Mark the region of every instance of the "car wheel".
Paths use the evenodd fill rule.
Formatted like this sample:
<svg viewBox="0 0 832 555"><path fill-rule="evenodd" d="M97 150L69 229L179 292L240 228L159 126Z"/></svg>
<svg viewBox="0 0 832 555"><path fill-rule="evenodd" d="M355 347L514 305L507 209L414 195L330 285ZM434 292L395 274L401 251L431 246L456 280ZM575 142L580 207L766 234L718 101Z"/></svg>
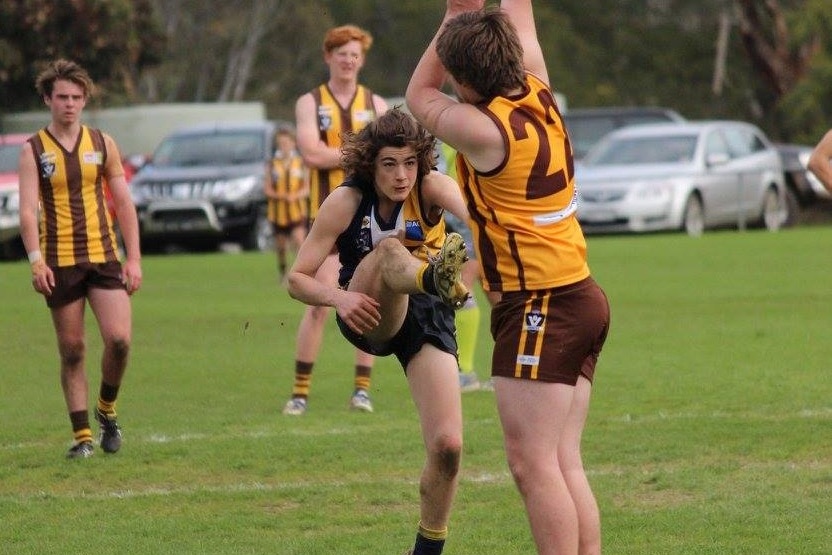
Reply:
<svg viewBox="0 0 832 555"><path fill-rule="evenodd" d="M700 197L696 194L692 194L688 199L685 206L683 220L683 229L689 236L700 237L704 231L705 227L704 209Z"/></svg>
<svg viewBox="0 0 832 555"><path fill-rule="evenodd" d="M769 231L777 231L782 228L788 218L788 209L784 200L776 188L770 188L766 193L764 198L761 219L762 226Z"/></svg>
<svg viewBox="0 0 832 555"><path fill-rule="evenodd" d="M787 186L785 196L785 206L786 214L783 226L786 227L791 227L799 223L801 216L801 207L799 199L796 192L791 188Z"/></svg>
<svg viewBox="0 0 832 555"><path fill-rule="evenodd" d="M244 238L242 246L245 250L254 251L270 251L273 247L273 230L270 222L265 213L260 213Z"/></svg>

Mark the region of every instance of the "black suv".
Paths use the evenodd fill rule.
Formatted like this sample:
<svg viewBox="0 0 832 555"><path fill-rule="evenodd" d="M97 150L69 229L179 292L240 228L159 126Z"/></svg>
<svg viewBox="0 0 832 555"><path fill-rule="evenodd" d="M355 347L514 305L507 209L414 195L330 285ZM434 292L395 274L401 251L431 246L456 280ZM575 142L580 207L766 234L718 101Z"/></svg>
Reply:
<svg viewBox="0 0 832 555"><path fill-rule="evenodd" d="M684 117L672 109L657 107L600 107L598 108L568 109L563 115L564 122L568 130L573 150L573 155L576 160L582 159L589 150L593 146L607 133L621 127L638 124L651 123L685 121Z"/></svg>
<svg viewBox="0 0 832 555"><path fill-rule="evenodd" d="M150 248L170 244L237 242L246 250L264 250L270 247L271 227L267 219L264 180L268 174L273 153L275 123L266 121L239 123L220 122L179 129L163 139L148 163L137 172L130 184L133 199L138 212L142 242Z"/></svg>

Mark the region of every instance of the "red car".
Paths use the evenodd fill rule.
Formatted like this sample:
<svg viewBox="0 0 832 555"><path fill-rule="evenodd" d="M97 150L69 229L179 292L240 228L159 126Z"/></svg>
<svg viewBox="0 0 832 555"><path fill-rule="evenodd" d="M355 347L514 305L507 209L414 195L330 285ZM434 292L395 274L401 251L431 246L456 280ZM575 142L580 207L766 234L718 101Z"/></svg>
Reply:
<svg viewBox="0 0 832 555"><path fill-rule="evenodd" d="M20 255L22 251L19 226L19 193L18 170L19 154L22 146L30 135L24 134L0 134L0 256L6 258Z"/></svg>

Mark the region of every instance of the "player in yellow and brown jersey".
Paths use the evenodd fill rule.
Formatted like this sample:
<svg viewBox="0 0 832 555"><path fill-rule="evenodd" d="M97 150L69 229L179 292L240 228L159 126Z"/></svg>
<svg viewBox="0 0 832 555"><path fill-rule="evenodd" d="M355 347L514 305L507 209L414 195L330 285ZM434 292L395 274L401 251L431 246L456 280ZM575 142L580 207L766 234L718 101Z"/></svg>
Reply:
<svg viewBox="0 0 832 555"><path fill-rule="evenodd" d="M131 305L129 296L140 288L142 279L137 215L127 186L117 144L109 135L81 124L81 114L94 85L85 70L70 60L57 60L49 64L36 80L37 91L51 111L51 122L28 140L20 155L20 214L21 234L31 264L33 288L45 297L56 330L61 366L61 381L75 439L66 456L70 458L87 458L94 452L88 413L88 395L85 365L84 326L85 304L89 303L103 337L102 376L95 415L101 429L100 446L107 453L119 451L122 439L115 408L118 393L126 367L131 340ZM113 221L105 197L105 185L109 191L126 252L126 259L121 263Z"/></svg>
<svg viewBox="0 0 832 555"><path fill-rule="evenodd" d="M308 304L334 307L340 332L354 345L380 356L395 355L404 369L419 418L426 459L419 484L421 501L419 523L413 553L420 555L442 554L452 502L456 491L462 442L462 412L457 373L454 310L463 304L469 294L460 277L466 249L459 234L446 235L443 214L446 210L463 219L468 216L457 184L448 176L433 170L435 140L408 114L395 107L359 133L349 136L344 146L344 161L350 177L326 199L289 274L288 290L293 297ZM315 276L335 247L343 267L338 284L323 284Z"/></svg>
<svg viewBox="0 0 832 555"><path fill-rule="evenodd" d="M297 150L294 131L285 125L279 128L275 135L275 153L272 161L271 176L264 183L265 194L268 200L267 216L272 225L279 275L281 282L285 279L287 264L287 252L290 246L295 254L305 238L309 222L309 172Z"/></svg>
<svg viewBox="0 0 832 555"><path fill-rule="evenodd" d="M297 99L295 111L297 140L299 150L310 170L310 219L314 222L318 208L329 193L343 181L344 174L340 166L342 133L359 131L379 115L387 111L386 101L358 83L358 76L372 42L372 37L367 31L353 25L343 25L329 30L324 37L323 56L329 71L329 80ZM305 311L298 329L296 348L295 371L292 395L282 411L287 415L301 415L306 411L313 366L322 345L324 328L329 308L309 305ZM351 409L372 413L373 408L369 394L370 380L373 357L357 349L356 354L354 389L349 405ZM319 270L318 279L327 284L336 284L339 263L334 253Z"/></svg>
<svg viewBox="0 0 832 555"><path fill-rule="evenodd" d="M415 70L405 95L410 110L432 133L458 151L457 168L468 207L475 248L483 268L483 286L492 305L491 328L495 344L492 359L492 373L509 466L524 502L538 554L600 554L600 514L581 462L580 439L585 424L596 362L607 335L610 319L607 298L589 274L584 236L575 215L577 207L571 146L549 82L547 68L537 36L531 0L502 0L499 6L484 7L484 0L446 0L446 16ZM441 93L446 76L460 101Z"/></svg>

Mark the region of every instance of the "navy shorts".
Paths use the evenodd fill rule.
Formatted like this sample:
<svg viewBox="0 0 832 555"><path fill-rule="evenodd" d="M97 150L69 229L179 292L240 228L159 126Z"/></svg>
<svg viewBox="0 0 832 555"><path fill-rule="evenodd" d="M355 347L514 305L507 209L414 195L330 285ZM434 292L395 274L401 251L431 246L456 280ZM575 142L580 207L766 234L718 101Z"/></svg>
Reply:
<svg viewBox="0 0 832 555"><path fill-rule="evenodd" d="M408 309L402 326L392 339L382 344L371 343L363 336L354 332L336 314L336 321L344 337L352 344L363 351L378 356L395 355L404 369L412 357L419 352L424 344L428 343L457 357L457 348L454 311L437 297L420 293L409 295Z"/></svg>

